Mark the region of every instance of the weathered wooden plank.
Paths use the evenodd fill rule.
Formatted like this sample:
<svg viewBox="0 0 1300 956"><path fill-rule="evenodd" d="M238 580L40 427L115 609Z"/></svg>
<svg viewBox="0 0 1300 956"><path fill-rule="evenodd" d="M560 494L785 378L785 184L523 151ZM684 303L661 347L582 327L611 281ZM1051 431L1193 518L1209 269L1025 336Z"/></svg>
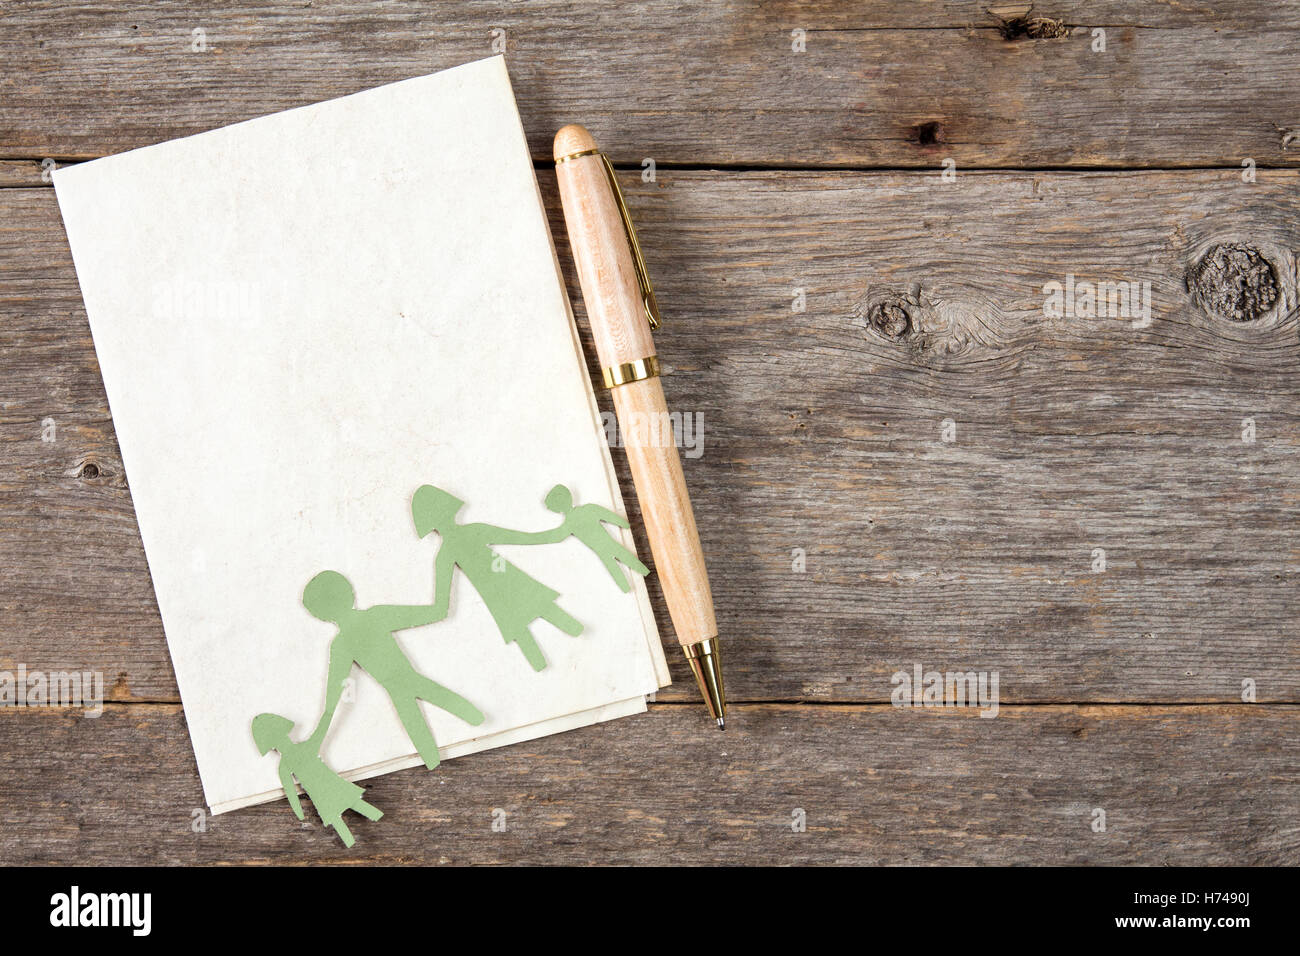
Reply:
<svg viewBox="0 0 1300 956"><path fill-rule="evenodd" d="M0 712L0 820L9 838L0 843L0 863L131 864L342 862L405 863L826 863L1291 864L1300 863L1300 778L1293 757L1299 709L1289 706L1003 708L995 719L981 719L971 711L922 711L875 707L754 705L739 707L721 735L691 707L654 707L650 714L448 762L435 771L410 770L369 781L367 798L387 814L380 822L355 821L356 848L349 852L313 817L300 826L283 801L212 818L203 834L191 830L203 800L179 708L174 705L113 706L97 721L51 711ZM806 814L806 833L791 830L797 809ZM497 809L505 811L505 833L491 829ZM1105 832L1094 832L1095 810L1105 811Z"/></svg>
<svg viewBox="0 0 1300 956"><path fill-rule="evenodd" d="M35 187L49 184L49 169L53 168L53 161L46 162L42 160L18 160L0 159L0 188Z"/></svg>
<svg viewBox="0 0 1300 956"><path fill-rule="evenodd" d="M1259 0L1226 6L1065 2L1042 3L1032 13L1054 23L1006 25L987 10L1015 5L960 2L859 4L839 2L722 3L669 0L633 5L542 0L461 5L325 0L292 10L266 3L225 4L200 10L182 2L127 9L116 3L10 0L3 14L4 71L0 76L0 156L75 158L115 152L449 67L505 48L535 157L549 158L551 135L567 121L582 121L623 162L837 165L932 167L951 156L961 167L1095 165L1142 167L1295 163L1300 155L1300 69L1295 62L1300 5ZM1094 50L1097 27L1106 31L1104 51ZM804 52L794 52L794 30L803 30Z"/></svg>
<svg viewBox="0 0 1300 956"><path fill-rule="evenodd" d="M1003 701L1237 701L1248 678L1263 701L1300 701L1300 531L1300 334L1296 319L1297 173L1272 170L1248 185L1232 172L964 174L947 184L936 174L802 174L662 172L654 185L623 176L668 320L658 338L671 405L704 420L703 457L686 459L726 645L728 690L736 700L887 701L893 672L913 665L1000 671ZM119 700L176 700L176 692L80 299L51 190L0 190L0 666L100 669ZM1209 315L1179 283L1208 245L1253 242L1275 267L1276 301L1260 319L1241 323ZM1152 325L1135 330L1128 321L1044 317L1042 285L1069 275L1153 283ZM690 701L696 693L674 659L676 684L664 697ZM1242 442L1243 418L1255 419L1256 441ZM793 312L793 289L805 289L806 312ZM1095 548L1106 550L1107 571L1093 572ZM54 442L41 441L45 419L55 420ZM543 190L555 211L553 178L543 176ZM955 442L943 441L944 420L955 422Z"/></svg>
<svg viewBox="0 0 1300 956"><path fill-rule="evenodd" d="M634 205L669 320L659 350L679 367L669 392L681 407L701 409L717 426L694 473L707 545L727 557L723 583L725 631L744 640L758 670L807 657L830 664L792 694L882 692L893 661L951 657L1023 661L1011 683L1043 700L1077 679L1086 699L1204 699L1237 692L1255 654L1284 699L1296 699L1300 484L1295 267L1296 181L1289 172L1248 186L1232 173L1162 176L1046 176L818 178L669 176L658 190L635 189ZM1244 238L1265 250L1276 266L1277 305L1260 320L1240 324L1207 315L1179 283L1206 246ZM1155 316L1147 330L1114 320L1044 318L1042 284L1069 276L1152 282ZM879 304L901 305L908 329L896 339L879 327ZM793 547L806 549L809 578L790 574ZM1269 436L1244 444L1241 419L1250 416ZM794 287L806 289L807 313L791 313ZM1108 571L1091 573L1094 548L1107 550ZM943 443L943 420L956 422L956 442ZM876 661L837 673L835 663Z"/></svg>

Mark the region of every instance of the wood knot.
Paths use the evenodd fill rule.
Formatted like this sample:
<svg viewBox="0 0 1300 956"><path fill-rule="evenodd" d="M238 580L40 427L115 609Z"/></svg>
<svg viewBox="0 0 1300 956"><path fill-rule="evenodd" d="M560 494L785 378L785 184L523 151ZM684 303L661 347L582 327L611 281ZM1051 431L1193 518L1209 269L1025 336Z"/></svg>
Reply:
<svg viewBox="0 0 1300 956"><path fill-rule="evenodd" d="M109 700L116 701L130 701L132 697L127 673L123 671L118 673L115 681L107 696Z"/></svg>
<svg viewBox="0 0 1300 956"><path fill-rule="evenodd" d="M1185 285L1200 307L1210 314L1229 321L1246 322L1260 318L1272 309L1279 297L1279 285L1275 267L1257 248L1243 243L1226 243L1213 246L1187 272Z"/></svg>
<svg viewBox="0 0 1300 956"><path fill-rule="evenodd" d="M911 132L911 140L920 146L925 147L943 144L945 131L943 125L938 121L928 121L913 125Z"/></svg>
<svg viewBox="0 0 1300 956"><path fill-rule="evenodd" d="M1066 37L1070 35L1071 29L1059 19L1046 17L1031 17L1033 8L1032 4L1027 7L1013 8L990 8L987 12L999 21L999 31L1004 40L1012 41L1023 39L1048 39Z"/></svg>
<svg viewBox="0 0 1300 956"><path fill-rule="evenodd" d="M911 318L905 306L897 301L883 301L876 303L869 308L867 319L871 326L878 332L887 338L895 340L900 339L907 334L911 327Z"/></svg>
<svg viewBox="0 0 1300 956"><path fill-rule="evenodd" d="M114 469L107 465L97 456L93 454L88 454L79 460L70 468L64 472L64 476L88 482L113 484L116 473Z"/></svg>
<svg viewBox="0 0 1300 956"><path fill-rule="evenodd" d="M955 369L970 366L985 374L998 361L1014 364L1021 349L1018 343L1032 330L1001 309L993 299L977 289L949 290L949 298L942 299L923 293L920 282L905 289L894 286L868 287L862 297L853 305L851 315L855 325L863 329L868 342L894 356L907 355L917 364L929 368Z"/></svg>
<svg viewBox="0 0 1300 956"><path fill-rule="evenodd" d="M876 288L854 307L853 314L858 325L891 342L904 342L917 328L918 319L913 315L913 311L922 307L918 297L892 289Z"/></svg>

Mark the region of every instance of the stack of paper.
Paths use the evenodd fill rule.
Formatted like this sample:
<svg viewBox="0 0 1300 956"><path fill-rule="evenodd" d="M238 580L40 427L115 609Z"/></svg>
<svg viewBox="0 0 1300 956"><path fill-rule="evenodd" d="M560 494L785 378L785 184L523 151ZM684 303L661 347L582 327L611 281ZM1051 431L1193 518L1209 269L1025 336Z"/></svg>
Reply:
<svg viewBox="0 0 1300 956"><path fill-rule="evenodd" d="M310 615L301 603L304 586L320 570L338 570L355 586L358 606L432 603L438 535L416 536L410 498L419 485L434 484L468 502L458 517L530 532L558 524L542 499L557 482L570 486L576 500L623 510L504 62L497 58L57 171L55 181L207 800L215 813L281 796L273 756L261 757L248 730L252 716L270 710L295 722L295 740L308 736L322 710L332 625ZM506 643L478 593L458 574L447 619L396 634L414 668L473 702L487 717L479 728L422 704L445 758L645 710L645 695L668 682L661 646L640 578L624 594L585 547L571 538L557 545L501 545L499 554L562 595L557 602L586 627L574 638L539 620L531 628L549 664L535 672L515 645ZM320 755L352 780L420 763L384 689L359 668Z"/></svg>

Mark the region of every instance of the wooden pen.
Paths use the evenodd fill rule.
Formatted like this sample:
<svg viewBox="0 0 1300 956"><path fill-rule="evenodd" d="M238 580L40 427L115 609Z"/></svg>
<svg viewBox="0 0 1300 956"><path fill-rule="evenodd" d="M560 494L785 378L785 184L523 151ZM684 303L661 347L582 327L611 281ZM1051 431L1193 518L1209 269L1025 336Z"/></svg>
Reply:
<svg viewBox="0 0 1300 956"><path fill-rule="evenodd" d="M675 632L711 714L720 729L725 727L726 706L714 608L704 558L664 396L651 330L660 326L658 307L612 165L584 127L568 124L555 135L554 148L558 182L569 237L606 388L610 389L655 565Z"/></svg>

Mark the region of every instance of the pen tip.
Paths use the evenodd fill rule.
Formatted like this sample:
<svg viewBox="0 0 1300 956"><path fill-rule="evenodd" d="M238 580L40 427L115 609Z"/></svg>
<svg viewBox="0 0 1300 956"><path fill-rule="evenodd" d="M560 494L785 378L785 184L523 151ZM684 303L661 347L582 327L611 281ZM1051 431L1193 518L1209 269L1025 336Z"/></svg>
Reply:
<svg viewBox="0 0 1300 956"><path fill-rule="evenodd" d="M717 725L719 730L725 730L725 719L722 717L717 717Z"/></svg>

